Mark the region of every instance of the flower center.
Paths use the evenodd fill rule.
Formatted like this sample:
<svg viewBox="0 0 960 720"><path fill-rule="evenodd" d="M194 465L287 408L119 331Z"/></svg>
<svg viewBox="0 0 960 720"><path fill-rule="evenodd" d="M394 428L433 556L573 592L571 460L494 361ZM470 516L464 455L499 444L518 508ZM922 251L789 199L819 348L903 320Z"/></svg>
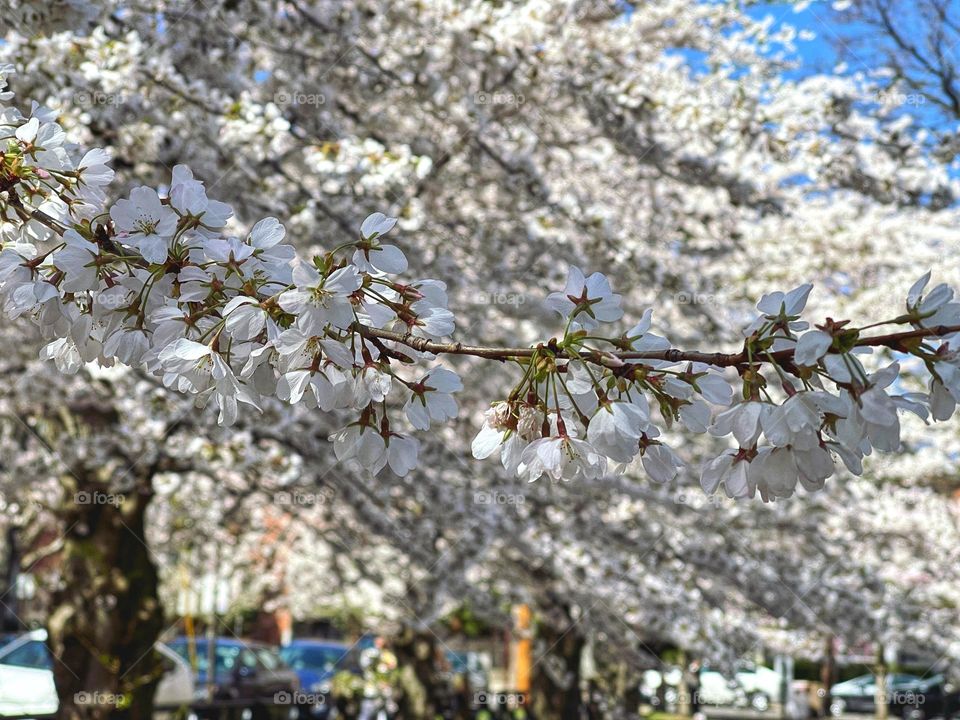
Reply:
<svg viewBox="0 0 960 720"><path fill-rule="evenodd" d="M159 223L158 219L143 215L142 215L136 221L135 225L139 231L146 235L154 234Z"/></svg>

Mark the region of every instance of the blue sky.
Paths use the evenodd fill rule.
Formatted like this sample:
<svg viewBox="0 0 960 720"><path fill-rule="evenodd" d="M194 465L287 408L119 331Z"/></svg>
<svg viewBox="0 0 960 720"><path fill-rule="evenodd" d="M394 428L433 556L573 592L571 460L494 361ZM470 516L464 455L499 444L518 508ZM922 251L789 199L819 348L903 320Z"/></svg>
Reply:
<svg viewBox="0 0 960 720"><path fill-rule="evenodd" d="M829 5L818 3L812 3L805 9L796 11L792 3L782 2L760 3L747 11L752 16L758 19L768 16L773 17L776 25L785 23L796 27L798 31L810 31L816 36L813 40L797 40L798 51L803 59L802 72L831 72L839 60L836 45L840 37L838 28L831 21Z"/></svg>
<svg viewBox="0 0 960 720"><path fill-rule="evenodd" d="M774 25L787 24L794 26L798 31L808 31L816 37L808 40L797 39L796 46L802 65L793 75L798 76L815 73L830 74L836 72L840 62L846 62L845 72L867 74L877 70L881 59L877 52L883 45L883 41L875 36L875 31L861 24L848 22L841 25L835 20L829 2L812 2L804 9L796 11L792 4L787 2L758 3L747 11L757 19L767 16L774 18ZM924 125L942 130L956 129L956 122L950 118L945 118L937 107L929 102L908 105L903 110L923 120ZM903 18L900 30L909 34L912 28L916 33L915 18ZM918 44L923 45L923 38L917 38Z"/></svg>

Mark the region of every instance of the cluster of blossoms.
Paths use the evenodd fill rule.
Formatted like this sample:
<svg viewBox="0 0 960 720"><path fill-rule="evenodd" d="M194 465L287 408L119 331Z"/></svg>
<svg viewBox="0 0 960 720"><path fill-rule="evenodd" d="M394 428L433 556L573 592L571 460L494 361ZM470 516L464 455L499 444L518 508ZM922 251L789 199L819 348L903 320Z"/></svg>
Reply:
<svg viewBox="0 0 960 720"><path fill-rule="evenodd" d="M208 197L203 184L184 166L175 167L168 188L139 187L107 209L104 188L113 178L105 151L91 150L78 159L52 112L35 106L29 118L10 107L0 112L0 141L4 146L0 176L0 218L4 245L0 257L0 299L7 317L33 317L50 341L41 352L64 372L75 372L88 362L132 365L160 377L164 384L217 406L221 424L234 423L241 403L258 409L266 395L330 410L355 410L360 417L333 437L338 458L355 457L374 473L387 465L402 476L417 464L418 442L387 417L387 399L405 392L407 424L421 431L458 414L452 394L462 387L457 375L441 367L418 376L410 367L426 356L410 346L366 336L370 328L390 328L407 338L438 339L454 331L443 282L426 279L401 283L390 276L406 271L407 261L400 249L383 241L397 220L374 213L361 226L359 239L308 261L298 259L293 247L284 243L285 227L275 218L262 219L242 238L225 231L232 208Z"/></svg>
<svg viewBox="0 0 960 720"><path fill-rule="evenodd" d="M545 473L556 479L593 478L608 472L620 472L638 456L647 474L658 483L673 480L683 463L661 439L659 424L668 427L677 422L691 432L733 438L737 445L702 464L701 485L711 495L722 485L729 497L774 499L793 495L798 484L809 491L818 490L836 470L837 457L853 475L863 473L863 458L874 451L893 452L900 449L900 412L911 412L924 421L950 419L960 398L960 307L952 289L942 283L928 292L930 272L918 280L908 293L904 314L870 326L897 325L910 328L896 334L867 336L846 321L827 320L813 329L801 319L812 285L806 284L789 291L766 294L757 305L760 315L745 329L743 351L731 355L675 351L667 340L650 332L650 310L635 327L617 337L600 334L600 324L621 319L620 297L612 292L607 279L598 272L586 278L578 268L571 269L565 291L548 296L547 305L568 320L563 338L539 345L522 363L526 371L507 399L492 406L472 447L475 458L486 458L499 450L504 467L534 481ZM929 374L928 392L898 392L901 363L895 361L869 373L860 358L879 346L920 360ZM743 393L735 403L733 389L721 373L728 367L737 369Z"/></svg>
<svg viewBox="0 0 960 720"><path fill-rule="evenodd" d="M683 465L661 433L676 422L691 432L733 437L737 446L704 463L702 485L711 493L722 484L729 496L774 498L792 495L797 484L816 489L835 471L835 455L853 472L860 472L865 454L898 449L901 410L942 421L952 414L960 397L960 305L945 285L926 292L927 275L911 289L904 313L889 322L910 330L878 339L832 319L812 330L800 318L811 286L765 296L758 305L761 315L746 329L743 352L732 355L680 352L651 331L651 311L624 333L610 336L600 329L624 316L605 276L571 269L565 290L549 295L546 303L567 321L562 335L529 348L483 349L442 342L455 332L444 283L432 279L401 280L408 263L401 249L384 241L397 221L376 212L363 222L358 238L308 260L298 258L277 218L261 219L245 236L228 233L232 208L208 197L204 185L184 166L175 167L168 188L139 187L108 208L104 189L113 178L105 151L76 152L49 110L35 106L29 116L0 105L0 141L5 146L0 167L0 301L7 316L34 318L50 341L42 353L65 372L76 372L86 363L124 363L160 377L165 385L215 404L222 424L234 423L241 403L257 409L268 396L329 411L351 411L355 420L331 437L338 459L355 459L375 474L386 466L403 476L417 465L418 442L407 429L427 430L456 416L461 379L445 366L416 371L445 353L475 355L515 364L521 377L506 398L491 407L472 447L477 459L499 452L504 467L526 478L588 479L623 470L637 459L654 481L671 481ZM869 374L857 357L876 345L919 358L931 374L929 393L897 393L898 363ZM738 401L724 373L736 368L743 388ZM11 69L0 66L0 87Z"/></svg>
<svg viewBox="0 0 960 720"><path fill-rule="evenodd" d="M653 479L665 482L673 477L679 464L673 454L650 437L656 437L642 392L654 397L664 423L680 422L690 431L734 438L737 446L704 463L700 480L705 492L714 493L722 484L728 496L745 499L759 493L766 501L792 495L798 483L809 491L819 490L836 469L836 457L856 476L863 473L863 458L874 451L893 452L900 449L900 412L911 412L924 421L950 419L960 398L960 309L952 289L942 283L928 292L929 272L910 288L902 315L877 325L901 325L910 329L887 335L866 336L847 321L828 320L814 329L800 319L812 287L808 283L785 293L766 294L757 305L760 315L744 330L744 350L736 355L703 356L712 363L683 362L702 354L670 351L667 341L647 333L648 319L620 338L605 338L569 331L560 345L571 359L561 370L569 376L555 405L557 431L524 447L519 456L532 480L545 470L564 476L572 463L578 475L604 472L605 457L623 463L640 453L644 467ZM570 319L569 328L583 327L595 333L596 307L613 319L618 301L600 281L583 283L582 275L573 271L565 295L556 294L552 304ZM526 431L516 420L531 412L529 407L513 412L510 405L491 413L474 449L482 457L503 443L503 464L513 466L517 463L516 437ZM929 373L928 392L897 391L902 363L894 361L869 373L860 358L879 346L919 360ZM742 386L741 398L731 405L732 391L716 371L728 367L737 368ZM586 443L565 429L578 414L586 428ZM588 384L581 383L584 358L597 364ZM605 343L620 353L586 345L587 340Z"/></svg>

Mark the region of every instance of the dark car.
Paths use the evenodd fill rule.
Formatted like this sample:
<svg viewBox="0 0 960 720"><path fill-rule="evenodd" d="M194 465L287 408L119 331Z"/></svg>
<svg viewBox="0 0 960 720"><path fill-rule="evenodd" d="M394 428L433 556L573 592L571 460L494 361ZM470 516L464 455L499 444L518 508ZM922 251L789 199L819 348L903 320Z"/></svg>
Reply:
<svg viewBox="0 0 960 720"><path fill-rule="evenodd" d="M305 639L293 641L279 650L280 655L286 664L296 672L305 695L319 696L320 700L312 704L311 711L314 716L322 718L327 716L332 705L329 701L334 675L343 670L360 674L355 647L327 640L313 640Z"/></svg>
<svg viewBox="0 0 960 720"><path fill-rule="evenodd" d="M276 649L266 644L232 638L219 637L214 639L215 668L212 677L214 686L212 700L206 693L209 674L209 644L206 638L196 638L192 657L188 638L179 638L169 643L169 647L196 669L197 700L193 708L201 718L218 716L217 709L227 707L251 709L256 719L293 720L298 717L302 695L297 674L285 664Z"/></svg>
<svg viewBox="0 0 960 720"><path fill-rule="evenodd" d="M946 684L942 674L923 677L901 673L892 673L887 676L886 696L890 717L901 717L907 720L921 720L932 717L951 717L958 712L958 696L953 687ZM874 674L867 674L832 686L830 713L836 717L846 713L875 714L876 698L876 682Z"/></svg>

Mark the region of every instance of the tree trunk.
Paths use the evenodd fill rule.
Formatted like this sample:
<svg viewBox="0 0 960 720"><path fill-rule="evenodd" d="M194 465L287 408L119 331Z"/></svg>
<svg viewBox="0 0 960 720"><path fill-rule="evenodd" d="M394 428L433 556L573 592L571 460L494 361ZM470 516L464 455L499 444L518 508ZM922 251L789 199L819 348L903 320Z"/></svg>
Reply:
<svg viewBox="0 0 960 720"><path fill-rule="evenodd" d="M11 525L6 531L6 541L7 551L3 606L0 610L0 630L7 632L15 632L21 630L19 595L17 586L21 563L21 555L19 539L19 528L15 525Z"/></svg>
<svg viewBox="0 0 960 720"><path fill-rule="evenodd" d="M401 695L398 701L400 717L416 720L427 719L431 720L441 712L449 700L449 693L445 683L438 675L437 659L439 650L436 638L431 632L405 628L393 640L391 644L397 659L400 675Z"/></svg>
<svg viewBox="0 0 960 720"><path fill-rule="evenodd" d="M638 709L641 705L642 699L640 692L640 682L635 677L627 685L623 697L622 705L623 713L622 717L629 718L635 718L639 717Z"/></svg>
<svg viewBox="0 0 960 720"><path fill-rule="evenodd" d="M877 660L875 670L875 717L879 720L885 720L888 716L887 670L886 663L884 657L884 650L882 645L878 645L877 652Z"/></svg>
<svg viewBox="0 0 960 720"><path fill-rule="evenodd" d="M580 671L581 656L586 643L568 613L564 613L563 622L554 624L541 619L537 627L537 644L540 649L539 658L535 663L531 686L531 707L533 716L539 720L579 720L581 706Z"/></svg>
<svg viewBox="0 0 960 720"><path fill-rule="evenodd" d="M158 577L144 535L144 515L152 495L151 472L133 478L135 485L127 495L111 494L97 471L78 470L64 481L67 497L63 515L65 531L60 566L60 586L54 594L48 630L50 648L55 657L54 678L60 703L58 717L62 720L151 720L154 692L162 670L154 647L164 623L158 596Z"/></svg>

